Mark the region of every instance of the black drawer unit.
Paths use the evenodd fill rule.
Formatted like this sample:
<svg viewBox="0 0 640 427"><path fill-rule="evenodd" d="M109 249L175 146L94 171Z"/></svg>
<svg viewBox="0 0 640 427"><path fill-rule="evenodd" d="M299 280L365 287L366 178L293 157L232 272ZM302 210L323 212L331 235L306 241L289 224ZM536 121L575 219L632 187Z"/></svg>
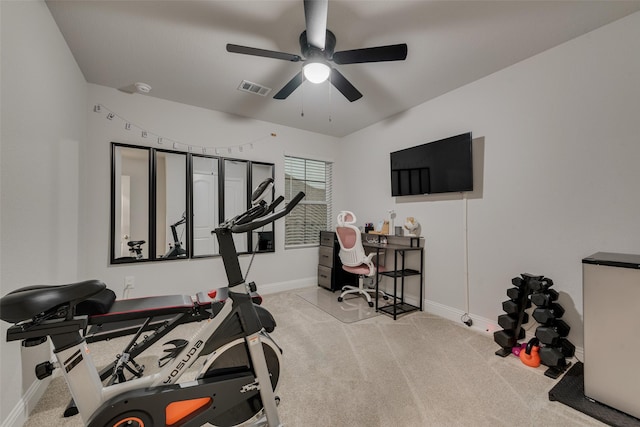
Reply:
<svg viewBox="0 0 640 427"><path fill-rule="evenodd" d="M320 231L319 259L318 264L318 285L332 291L341 290L344 285L357 285L358 281L358 276L347 272L342 269L342 265L339 258L339 253L340 247L335 232L329 231Z"/></svg>

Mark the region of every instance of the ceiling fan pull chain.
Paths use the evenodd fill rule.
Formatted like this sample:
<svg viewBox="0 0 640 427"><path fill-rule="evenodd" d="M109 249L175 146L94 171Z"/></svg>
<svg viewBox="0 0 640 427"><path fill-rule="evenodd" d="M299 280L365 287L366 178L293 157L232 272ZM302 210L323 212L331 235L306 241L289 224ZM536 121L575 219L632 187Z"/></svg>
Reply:
<svg viewBox="0 0 640 427"><path fill-rule="evenodd" d="M329 107L328 116L328 120L331 124L332 120L332 114L331 116L332 108L332 84L329 84Z"/></svg>
<svg viewBox="0 0 640 427"><path fill-rule="evenodd" d="M304 83L305 79L304 74L303 72L301 76L302 84L301 82L302 87L301 100L301 117L304 117L304 94L305 90Z"/></svg>

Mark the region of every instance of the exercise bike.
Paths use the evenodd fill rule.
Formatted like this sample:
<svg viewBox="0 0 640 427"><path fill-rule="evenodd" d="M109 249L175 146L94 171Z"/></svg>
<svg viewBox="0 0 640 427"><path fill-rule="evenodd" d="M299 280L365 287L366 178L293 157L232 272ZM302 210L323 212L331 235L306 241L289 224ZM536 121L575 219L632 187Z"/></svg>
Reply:
<svg viewBox="0 0 640 427"><path fill-rule="evenodd" d="M136 359L150 347L176 328L184 324L206 320L219 312L222 302L226 297L224 289L198 293L194 296L186 295L166 295L116 300L113 290L106 288L75 306L75 315L87 315L88 327L83 335L87 344L133 335L129 342L115 357L113 361L102 368L99 373L100 379L110 384L127 381L127 377L143 377L145 366L137 363ZM250 294L262 326L269 334L276 328L276 322L270 313L261 306L262 297L257 293L255 283L251 282L247 285L252 290ZM174 339L165 343L164 354L158 361L158 366L162 367L177 355L189 343L185 339ZM48 361L35 366L37 379L43 379L51 375L54 366ZM70 417L78 414L78 410L73 398L64 410L63 417Z"/></svg>
<svg viewBox="0 0 640 427"><path fill-rule="evenodd" d="M264 226L288 214L305 194L300 192L281 210L275 213L275 207L284 200L281 196L268 206L263 199L246 212L222 224L215 230L228 281L228 298L218 303L217 309L174 358L157 373L104 387L81 332L87 328L87 316L74 316L76 304L104 290L106 286L97 280L59 286L34 286L20 289L0 298L0 319L15 324L7 331L7 341L22 340L39 340L48 336L52 340L56 357L84 423L90 427L106 427L199 426L208 423L218 426L231 426L249 422L259 425L280 426L275 391L279 380L281 350L264 329L251 298L249 287L242 276L232 233L244 233ZM193 381L177 383L185 371L203 356L207 356ZM272 183L261 184L257 191L264 192ZM230 289L244 284L244 292L235 292Z"/></svg>

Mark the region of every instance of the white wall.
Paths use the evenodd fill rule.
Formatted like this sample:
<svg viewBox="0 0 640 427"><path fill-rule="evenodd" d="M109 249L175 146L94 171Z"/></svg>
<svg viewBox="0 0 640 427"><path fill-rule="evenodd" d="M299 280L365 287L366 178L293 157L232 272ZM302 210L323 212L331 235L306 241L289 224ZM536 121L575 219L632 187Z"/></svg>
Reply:
<svg viewBox="0 0 640 427"><path fill-rule="evenodd" d="M109 266L110 142L145 143L118 124L91 110L98 102L151 132L199 146L230 146L248 142L275 132L278 136L261 140L254 149L236 157L276 163L277 191L283 192L283 153L336 161L335 209L355 209L361 222L382 219L391 207L397 211L397 222L410 215L420 219L426 239L426 296L430 308L439 307L455 312L465 311L464 212L467 204L470 312L478 318L496 320L511 277L525 271L553 277L572 328L571 339L576 345L582 345L581 310L581 258L597 251L640 252L640 200L636 184L640 181L640 123L637 119L640 108L640 12L352 135L342 140L139 95L131 95L86 83L43 2L0 2L0 7L2 39L2 102L0 290L2 294L31 283L59 283L92 277L99 278L121 294L125 276L135 276L136 286L130 296L170 293L190 293L225 283L221 259L145 263L139 265ZM390 197L388 152L472 130L482 151L481 188L464 201L460 195L395 198ZM276 226L276 253L257 256L250 277L267 291L315 282L317 248L283 251L283 221ZM20 421L31 373L20 374L18 344L0 342L1 419Z"/></svg>
<svg viewBox="0 0 640 427"><path fill-rule="evenodd" d="M78 252L78 220L79 146L86 141L86 83L48 9L43 2L17 2L1 1L1 107L2 115L1 138L1 218L0 295L25 285L66 283L77 279ZM20 423L25 419L32 393L37 393L33 366L21 367L20 342L5 343L7 324L1 321L0 346L0 421ZM27 360L38 363L49 359L48 345L43 345L26 356Z"/></svg>
<svg viewBox="0 0 640 427"><path fill-rule="evenodd" d="M284 194L284 154L317 157L329 160L337 160L337 139L330 137L163 100L137 94L133 95L96 85L89 85L88 120L88 143L82 147L81 163L80 264L79 270L81 278L98 278L122 296L125 276L135 276L135 289L130 292L131 297L162 294L191 293L226 285L222 259L216 258L166 261L110 266L108 261L110 192L110 145L112 141L136 144L157 145L157 137L144 139L137 130L124 130L124 121L118 118L106 120L106 113L93 113L93 105L101 104L118 115L153 134L201 147L228 147L255 141L254 148L241 152L234 150L230 157L275 163L276 193ZM284 251L284 220L276 224L276 253L256 255L248 280L255 280L263 293L315 283L317 266L317 247ZM244 273L249 261L249 256L241 256L241 266Z"/></svg>
<svg viewBox="0 0 640 427"><path fill-rule="evenodd" d="M553 279L566 313L564 317L572 328L569 338L578 347L582 346L582 282L581 259L597 251L640 253L640 54L640 12L630 16L447 94L345 138L341 145L345 148L336 172L340 183L336 209L356 209L359 220L375 222L385 217L387 209L396 209L397 222L414 215L421 223L426 241L426 295L430 308L445 307L456 313L465 312L464 213L465 203L461 195L391 198L390 193L389 152L465 132L472 131L484 163L479 173L482 188L467 200L470 314L496 323L512 277L524 272L544 275ZM364 163L368 165L366 170L350 166Z"/></svg>

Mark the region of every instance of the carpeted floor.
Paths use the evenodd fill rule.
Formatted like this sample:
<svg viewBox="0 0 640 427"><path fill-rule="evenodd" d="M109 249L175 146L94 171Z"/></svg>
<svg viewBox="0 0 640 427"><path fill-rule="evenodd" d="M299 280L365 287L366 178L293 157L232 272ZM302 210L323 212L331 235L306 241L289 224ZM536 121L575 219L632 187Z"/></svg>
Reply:
<svg viewBox="0 0 640 427"><path fill-rule="evenodd" d="M544 367L533 369L525 366L514 357L503 358L493 355L497 348L491 336L477 332L457 323L423 312L410 313L394 321L384 314L352 323L344 323L298 296L299 291L265 295L264 305L275 316L278 326L272 336L283 349L283 364L278 394L281 398L279 412L284 425L290 427L344 427L505 426L604 426L600 422L558 402L549 401L548 392L558 381L544 376ZM83 426L78 416L68 419L60 417L70 397L58 373L25 425L29 427L50 426ZM125 340L121 339L92 345L94 358L99 355L97 364L108 362L107 353L114 354ZM155 362L151 348L143 363L152 366ZM188 336L193 325L185 325L180 333Z"/></svg>
<svg viewBox="0 0 640 427"><path fill-rule="evenodd" d="M370 307L366 299L358 294L346 294L342 302L338 304L337 299L340 294L339 292L333 293L321 287L316 287L297 292L297 295L344 323L351 323L371 318L383 314L380 312L376 312L375 307ZM387 304L380 296L379 301L379 306L381 307Z"/></svg>

